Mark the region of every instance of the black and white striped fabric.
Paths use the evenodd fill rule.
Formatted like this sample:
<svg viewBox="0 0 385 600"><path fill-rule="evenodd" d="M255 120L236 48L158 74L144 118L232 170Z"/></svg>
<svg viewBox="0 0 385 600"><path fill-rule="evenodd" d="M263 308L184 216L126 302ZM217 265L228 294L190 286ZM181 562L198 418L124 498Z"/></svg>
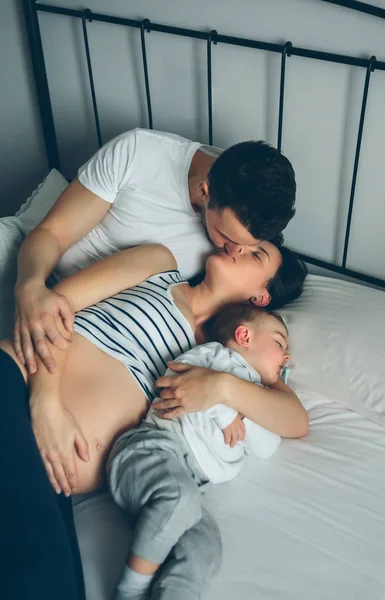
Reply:
<svg viewBox="0 0 385 600"><path fill-rule="evenodd" d="M156 379L165 373L168 361L173 360L197 344L190 325L175 304L171 292L173 286L186 282L177 270L172 270L155 275L138 285L81 311L76 315L74 327L75 331L86 338L109 355L124 363L151 403L154 397Z"/></svg>

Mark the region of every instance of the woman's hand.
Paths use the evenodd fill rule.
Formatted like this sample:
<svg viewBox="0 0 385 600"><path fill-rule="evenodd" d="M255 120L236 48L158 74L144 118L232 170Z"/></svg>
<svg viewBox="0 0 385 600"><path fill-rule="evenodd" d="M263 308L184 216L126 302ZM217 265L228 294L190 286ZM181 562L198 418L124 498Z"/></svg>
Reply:
<svg viewBox="0 0 385 600"><path fill-rule="evenodd" d="M60 401L51 398L46 400L31 399L31 417L34 434L50 481L57 494L63 491L66 496L76 492L78 483L75 462L75 453L85 462L89 462L88 443L75 419L69 411L63 407Z"/></svg>
<svg viewBox="0 0 385 600"><path fill-rule="evenodd" d="M243 416L239 412L237 416L233 422L222 430L224 437L225 444L230 446L230 449L234 447L238 441L244 441L246 434L246 430L245 426L243 422Z"/></svg>
<svg viewBox="0 0 385 600"><path fill-rule="evenodd" d="M55 320L60 315L65 328L69 333L73 331L74 314L66 298L55 292L46 288L45 284L37 283L31 283L15 288L16 308L16 318L14 332L14 348L18 358L22 364L26 365L29 374L36 373L37 366L35 351L51 373L55 370L56 365L47 343L47 339L54 345L63 350L67 348L68 342L58 330Z"/></svg>
<svg viewBox="0 0 385 600"><path fill-rule="evenodd" d="M156 383L157 387L163 388L160 394L161 399L157 404L157 411L160 411L159 416L169 419L188 413L206 410L216 404L221 402L222 388L222 383L226 377L226 374L210 369L176 362L174 363L169 363L168 367L178 374L174 376L164 376L159 378Z"/></svg>

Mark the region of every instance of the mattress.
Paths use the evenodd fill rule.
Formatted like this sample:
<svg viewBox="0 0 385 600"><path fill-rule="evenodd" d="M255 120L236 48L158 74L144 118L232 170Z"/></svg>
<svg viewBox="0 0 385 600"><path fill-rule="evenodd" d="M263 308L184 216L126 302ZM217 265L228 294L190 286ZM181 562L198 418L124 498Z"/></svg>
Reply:
<svg viewBox="0 0 385 600"><path fill-rule="evenodd" d="M262 599L277 600L379 600L385 598L385 429L379 425L320 395L296 389L310 416L309 436L300 440L283 440L278 452L268 461L263 462L249 459L238 478L227 484L214 486L208 491L206 503L214 515L221 529L223 541L223 564L220 572L204 596L204 600Z"/></svg>
<svg viewBox="0 0 385 600"><path fill-rule="evenodd" d="M215 517L221 531L223 543L223 565L203 596L203 600L381 600L385 598L385 428L318 394L297 387L297 392L309 412L310 422L309 436L299 440L283 440L276 454L267 461L248 459L238 477L231 482L210 487L205 494L205 503ZM122 516L106 494L80 499L75 509L77 527L84 564L88 600L110 600L112 590L127 552L130 534Z"/></svg>

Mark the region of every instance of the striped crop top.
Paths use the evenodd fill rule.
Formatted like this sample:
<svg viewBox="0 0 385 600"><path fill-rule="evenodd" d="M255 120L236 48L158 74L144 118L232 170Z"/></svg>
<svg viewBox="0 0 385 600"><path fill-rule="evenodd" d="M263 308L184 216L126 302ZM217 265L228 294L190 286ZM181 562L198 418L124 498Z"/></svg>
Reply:
<svg viewBox="0 0 385 600"><path fill-rule="evenodd" d="M124 364L142 389L150 403L155 395L155 380L165 373L168 361L173 360L196 344L192 328L175 304L171 292L174 286L185 282L178 271L172 270L152 276L140 284L81 311L76 314L74 326L75 331L86 338L95 345Z"/></svg>

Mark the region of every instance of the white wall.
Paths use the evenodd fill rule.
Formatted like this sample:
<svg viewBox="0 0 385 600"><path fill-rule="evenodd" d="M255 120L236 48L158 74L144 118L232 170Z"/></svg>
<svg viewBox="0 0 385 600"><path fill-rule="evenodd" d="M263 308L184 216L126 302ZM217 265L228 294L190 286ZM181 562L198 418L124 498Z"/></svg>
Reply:
<svg viewBox="0 0 385 600"><path fill-rule="evenodd" d="M298 187L297 216L287 229L287 241L300 251L328 260L340 259L362 92L365 70L292 57L288 58L283 150L293 162L297 175ZM275 42L291 40L294 45L366 57L373 54L385 61L385 21L314 0L198 0L191 2L179 0L111 0L87 0L90 10L141 19L147 17L154 22L184 26L208 31L214 27L221 33ZM260 138L276 143L278 92L280 56L260 51L219 45L213 47L214 117L214 144L225 147L243 139ZM78 165L97 149L85 64L80 21L41 13L40 18L64 174L74 176ZM146 36L155 128L177 132L207 142L206 42L152 32ZM138 125L147 126L139 31L106 24L90 23L89 34L104 142L122 131ZM374 72L372 79L357 189L348 267L385 278L383 227L385 220L385 119L384 114L385 72ZM28 93L24 100L25 124L31 142L36 136ZM84 8L77 0L51 0L52 4L75 8ZM25 173L23 161L12 160L13 172ZM28 92L30 80L23 80L21 76L14 84L14 95L23 83ZM41 169L41 157L35 156L29 166L30 171ZM13 117L12 113L7 120L8 132ZM376 3L385 7L385 0Z"/></svg>
<svg viewBox="0 0 385 600"><path fill-rule="evenodd" d="M47 173L47 164L44 150L28 51L22 11L18 0L1 0L0 5L0 216L13 213Z"/></svg>

